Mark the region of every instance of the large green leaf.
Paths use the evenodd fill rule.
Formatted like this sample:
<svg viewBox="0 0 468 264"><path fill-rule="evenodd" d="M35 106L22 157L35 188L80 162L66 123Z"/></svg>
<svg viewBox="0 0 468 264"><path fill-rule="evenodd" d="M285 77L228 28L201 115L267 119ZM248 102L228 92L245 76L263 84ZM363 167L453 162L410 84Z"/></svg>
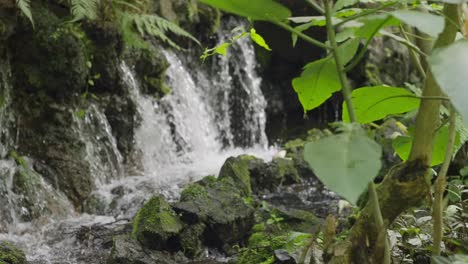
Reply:
<svg viewBox="0 0 468 264"><path fill-rule="evenodd" d="M448 126L444 126L437 131L435 138L433 150L431 166L435 166L444 162L449 133ZM401 136L394 139L392 145L395 151L402 160L407 160L409 156L413 139L412 136ZM458 150L461 146L463 142L462 142L459 131L457 131L454 146L454 150Z"/></svg>
<svg viewBox="0 0 468 264"><path fill-rule="evenodd" d="M465 124L468 124L468 105L466 101L468 97L468 91L467 87L468 79L468 41L464 40L456 42L445 48L435 50L429 60L432 72L438 84L445 94L449 96L453 104L463 117Z"/></svg>
<svg viewBox="0 0 468 264"><path fill-rule="evenodd" d="M375 86L373 87L365 87L353 90L352 95L352 99L354 104L354 108L358 122L363 124L382 119L391 114L398 114L408 112L419 107L420 102L419 98L411 97L415 95L403 88L384 86ZM350 122L348 110L345 101L343 104L343 112L342 117L344 122Z"/></svg>
<svg viewBox="0 0 468 264"><path fill-rule="evenodd" d="M356 204L360 195L366 188L368 184L377 174L381 167L381 146L369 138L361 128L355 125L347 125L350 127L342 133L319 139L318 141L306 143L304 151L304 157L319 179L331 190L345 198L352 203Z"/></svg>
<svg viewBox="0 0 468 264"><path fill-rule="evenodd" d="M200 0L200 2L207 4L220 9L227 12L250 18L256 20L275 21L279 21L284 20L291 16L290 10L275 1L271 0L205 0Z"/></svg>
<svg viewBox="0 0 468 264"><path fill-rule="evenodd" d="M415 11L407 10L400 10L390 13L395 17L407 24L415 27L419 30L433 37L437 37L442 31L444 27L445 22L443 17L437 15Z"/></svg>
<svg viewBox="0 0 468 264"><path fill-rule="evenodd" d="M305 112L314 109L330 98L333 93L342 89L334 60L329 58L325 58L306 65L300 77L294 78L292 82L293 87L297 94Z"/></svg>
<svg viewBox="0 0 468 264"><path fill-rule="evenodd" d="M354 57L357 52L359 47L360 41L358 38L351 38L342 43L338 48L338 53L342 60L342 63L345 65Z"/></svg>

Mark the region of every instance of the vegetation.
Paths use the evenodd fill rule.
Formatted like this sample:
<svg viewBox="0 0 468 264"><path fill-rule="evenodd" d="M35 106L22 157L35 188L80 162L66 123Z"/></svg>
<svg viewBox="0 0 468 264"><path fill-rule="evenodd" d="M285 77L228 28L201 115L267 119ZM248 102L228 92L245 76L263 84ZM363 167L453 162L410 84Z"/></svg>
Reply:
<svg viewBox="0 0 468 264"><path fill-rule="evenodd" d="M468 117L467 105L462 101L467 92L463 84L466 80L462 71L466 65L468 50L468 42L461 37L464 30L460 15L464 1L442 0L430 5L424 1L373 1L364 8L356 0L322 1L306 1L320 16L292 17L291 11L277 2L270 0L249 1L245 0L202 0L202 2L232 13L259 21L268 21L290 32L295 45L298 38L327 51L327 57L304 65L302 74L293 80L292 84L305 111L309 111L324 103L333 93L341 91L344 99L342 118L344 123L336 124L336 134L305 144L304 157L324 184L355 205L364 191L368 191L368 201L344 241L339 241L329 248L326 254L332 263L391 263L391 253L387 230L397 217L412 207L421 205L428 196L432 204L433 232L432 255L440 256L443 237L443 212L446 207L443 196L447 186L447 172L454 154L466 140L463 123ZM384 35L397 40L408 48L415 66L424 80L423 85L415 91L405 88L381 85L351 89L347 75L362 59L370 42L376 35ZM395 150L404 162L393 167L387 172L384 181L376 186L373 181L382 166L381 162L382 148L368 134L380 119L414 111L416 121L404 143L398 136L393 143ZM324 26L329 39L324 43L303 33L313 26ZM431 192L432 166L442 163ZM224 44L211 50L226 53ZM411 39L424 39L425 45Z"/></svg>

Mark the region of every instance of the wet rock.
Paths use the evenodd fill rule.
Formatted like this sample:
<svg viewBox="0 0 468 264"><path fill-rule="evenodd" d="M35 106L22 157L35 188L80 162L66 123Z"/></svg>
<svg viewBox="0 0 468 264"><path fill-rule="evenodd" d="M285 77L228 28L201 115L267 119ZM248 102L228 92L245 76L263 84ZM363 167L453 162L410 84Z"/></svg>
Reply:
<svg viewBox="0 0 468 264"><path fill-rule="evenodd" d="M110 264L181 264L189 262L181 253L173 254L167 253L167 252L144 249L137 240L135 240L128 236L118 236L114 238L113 248L111 254L107 263Z"/></svg>
<svg viewBox="0 0 468 264"><path fill-rule="evenodd" d="M275 250L274 253L275 260L274 264L295 264L297 263L293 257L289 254L287 250L281 249L277 249L279 250Z"/></svg>
<svg viewBox="0 0 468 264"><path fill-rule="evenodd" d="M253 160L249 165L249 167L252 189L254 193L259 193L262 191L267 190L271 192L276 190L280 185L284 185L296 183L300 182L300 176L295 166L294 161L290 159L280 158L276 158L270 163L265 163L260 160Z"/></svg>
<svg viewBox="0 0 468 264"><path fill-rule="evenodd" d="M60 101L66 101L82 93L87 85L87 79L89 71L87 64L88 59L82 30L76 24L70 23L64 23L48 8L41 5L37 5L32 9L35 20L35 28L33 29L29 21L23 18L14 35L9 38L9 48L11 52L12 71L14 79L15 89L40 96L46 95Z"/></svg>
<svg viewBox="0 0 468 264"><path fill-rule="evenodd" d="M204 223L197 223L197 224L186 227L183 231L180 236L180 241L182 252L184 252L185 256L192 258L202 256L205 250L202 240L203 240L203 234L205 230L206 226Z"/></svg>
<svg viewBox="0 0 468 264"><path fill-rule="evenodd" d="M227 250L232 243L236 243L244 239L248 234L254 223L254 209L249 205L245 203L240 191L232 178L225 178L214 181L206 186L199 185L195 187L188 187L193 192L183 194L181 201L174 205L174 210L181 214L182 221L191 224L204 223L206 227L203 234L203 238L207 245L222 249Z"/></svg>
<svg viewBox="0 0 468 264"><path fill-rule="evenodd" d="M313 232L317 231L320 226L322 221L316 216L311 212L304 210L283 206L276 206L278 207L273 207L276 211L279 216L283 218L282 224L286 225L290 229L301 232L313 233Z"/></svg>
<svg viewBox="0 0 468 264"><path fill-rule="evenodd" d="M151 249L163 249L173 251L177 251L180 247L180 240L179 235L183 228L183 224L176 213L172 209L170 205L162 196L158 195L153 197L147 202L143 206L138 212L135 218L132 235L145 246Z"/></svg>
<svg viewBox="0 0 468 264"><path fill-rule="evenodd" d="M135 71L140 82L141 87L140 88L143 93L156 96L156 97L160 98L167 94L171 92L171 90L165 83L165 74L166 70L170 65L161 51L153 47L148 49L142 50L136 50L132 51L131 55L135 61Z"/></svg>
<svg viewBox="0 0 468 264"><path fill-rule="evenodd" d="M0 241L0 263L11 264L25 264L27 263L25 254L19 249L10 243L5 241Z"/></svg>
<svg viewBox="0 0 468 264"><path fill-rule="evenodd" d="M219 175L220 180L227 178L231 178L239 189L242 194L247 196L252 193L251 181L250 177L249 164L259 160L253 156L247 155L242 155L237 157L231 157L226 160L221 169Z"/></svg>

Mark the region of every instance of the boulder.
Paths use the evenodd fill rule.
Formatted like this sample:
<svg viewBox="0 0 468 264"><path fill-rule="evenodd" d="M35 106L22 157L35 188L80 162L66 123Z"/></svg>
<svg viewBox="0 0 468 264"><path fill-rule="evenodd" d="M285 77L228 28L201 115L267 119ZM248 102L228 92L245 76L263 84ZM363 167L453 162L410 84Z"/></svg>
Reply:
<svg viewBox="0 0 468 264"><path fill-rule="evenodd" d="M252 194L251 180L250 177L249 165L253 162L259 162L258 159L253 156L247 155L241 155L237 157L231 157L226 160L221 169L219 175L220 180L228 178L231 178L234 182L236 186L240 190L241 194L247 196Z"/></svg>
<svg viewBox="0 0 468 264"><path fill-rule="evenodd" d="M19 249L10 243L5 241L0 241L0 263L5 264L26 264L27 262L25 254Z"/></svg>
<svg viewBox="0 0 468 264"><path fill-rule="evenodd" d="M113 247L110 256L107 262L109 264L181 264L189 262L181 253L171 254L167 252L150 250L142 248L141 244L137 241L126 235L114 237Z"/></svg>
<svg viewBox="0 0 468 264"><path fill-rule="evenodd" d="M206 245L216 247L227 251L231 245L240 241L247 237L254 222L254 209L244 201L241 191L232 178L225 178L214 181L205 181L206 186L196 183L185 190L182 194L182 199L174 205L174 210L181 214L181 219L185 222L191 224L204 223L206 227L203 233L203 239L206 243Z"/></svg>
<svg viewBox="0 0 468 264"><path fill-rule="evenodd" d="M178 215L172 209L169 203L160 195L152 197L148 202L147 201L138 212L134 220L132 235L145 246L151 249L175 251L179 250L180 246L180 240L179 235L183 228L183 224Z"/></svg>
<svg viewBox="0 0 468 264"><path fill-rule="evenodd" d="M260 160L256 160L251 162L249 167L252 189L254 193L259 193L262 191L267 190L271 192L275 191L279 186L287 184L291 184L300 182L300 175L295 167L295 163L292 159L280 158L275 158L271 163L265 163Z"/></svg>

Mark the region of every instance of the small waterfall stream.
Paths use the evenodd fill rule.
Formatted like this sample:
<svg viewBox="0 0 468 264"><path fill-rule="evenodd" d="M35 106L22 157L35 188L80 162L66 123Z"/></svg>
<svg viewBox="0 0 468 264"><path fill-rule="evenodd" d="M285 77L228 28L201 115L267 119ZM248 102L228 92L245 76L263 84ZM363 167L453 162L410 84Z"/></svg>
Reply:
<svg viewBox="0 0 468 264"><path fill-rule="evenodd" d="M255 73L256 64L253 46L249 40L243 38L225 58L213 58L212 67L191 68L184 57L169 51L164 51L164 55L170 64L167 74L167 85L172 88L172 93L159 100L142 93L132 68L122 61L120 67L122 80L136 105L141 121L139 126L135 128L135 148L140 153L141 169L129 175L124 169L123 159L117 148L117 144L106 116L97 104L90 103L83 118L73 117L74 129L86 148L85 159L89 162L96 189L92 194L101 207L92 214L78 214L68 210L72 207L63 195L42 180L40 192L49 191L50 195L38 195L37 199L45 199L61 210L61 214L45 216L49 221L23 221L18 219L15 204L18 197L13 193L11 179L18 168L13 160L0 160L0 174L5 181L0 181L0 228L3 222L9 222L8 228L0 231L0 240L12 240L27 252L29 262L34 264L87 263L86 256L100 249L79 245L73 233L81 226L89 226L95 223L109 223L119 219L131 219L144 200L156 193L161 193L170 199L176 199L182 185L208 175L216 175L227 157L248 153L269 161L275 150L269 149L265 131L266 117L265 113L266 101L260 89L261 80ZM12 137L9 132L8 92L10 88L7 80L8 66L2 65L0 83L3 102L0 106L0 155L4 159ZM230 23L224 26L230 30ZM2 206L6 203L13 206Z"/></svg>

